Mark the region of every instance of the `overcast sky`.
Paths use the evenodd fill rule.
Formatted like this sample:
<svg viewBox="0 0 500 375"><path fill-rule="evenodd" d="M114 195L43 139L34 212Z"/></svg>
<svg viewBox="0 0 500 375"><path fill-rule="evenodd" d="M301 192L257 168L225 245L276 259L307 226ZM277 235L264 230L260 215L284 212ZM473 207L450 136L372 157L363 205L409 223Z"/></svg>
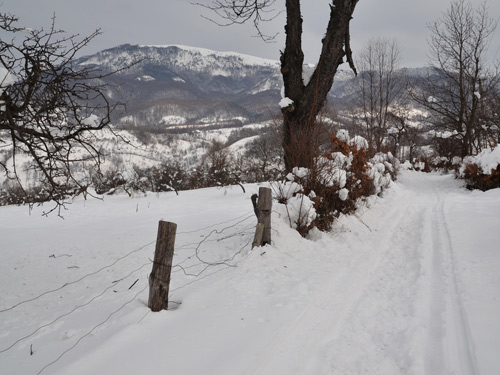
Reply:
<svg viewBox="0 0 500 375"><path fill-rule="evenodd" d="M36 28L49 26L55 12L57 27L71 33L87 35L99 27L103 33L84 50L84 54L89 54L125 43L136 44L181 44L223 51L233 51L277 60L279 56L279 50L283 48L283 34L284 16L279 17L262 27L269 34L280 33L274 43L265 43L255 36L255 32L250 25L236 25L222 28L203 18L213 16L206 10L187 0L0 0L0 11L18 16L22 26ZM382 37L395 39L402 50L402 66L413 67L426 65L428 52L427 39L429 35L426 25L439 18L449 5L449 0L360 0L355 11L351 29L352 45L355 55L371 37ZM328 0L303 0L304 48L307 62L314 63L320 51L320 41L324 33L329 13ZM500 58L500 27L494 35L490 49L491 55ZM496 19L500 16L500 0L489 0L490 16ZM277 0L277 7L283 6L284 0ZM208 4L210 0L196 0ZM470 0L477 4L481 0Z"/></svg>

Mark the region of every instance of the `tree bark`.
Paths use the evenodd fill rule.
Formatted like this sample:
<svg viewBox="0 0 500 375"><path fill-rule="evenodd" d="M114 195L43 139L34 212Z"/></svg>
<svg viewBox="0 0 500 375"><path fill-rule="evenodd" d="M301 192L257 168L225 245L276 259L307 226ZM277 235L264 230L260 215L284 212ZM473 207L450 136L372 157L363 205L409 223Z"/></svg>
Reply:
<svg viewBox="0 0 500 375"><path fill-rule="evenodd" d="M282 109L283 115L283 142L285 166L289 172L294 166L311 168L315 155L316 118L325 103L339 65L343 63L346 56L350 66L356 74L352 58L349 29L350 21L358 0L335 0L330 7L330 17L319 60L309 82L304 83L302 78L304 57L302 49L302 18L300 9L300 0L286 0L286 6L287 22L285 27L286 37L285 49L281 56L281 71L283 76L285 96L293 101L293 105Z"/></svg>
<svg viewBox="0 0 500 375"><path fill-rule="evenodd" d="M284 83L284 95L294 102L287 107L282 109L283 115L283 143L285 166L289 172L294 167L311 167L316 153L314 136L318 134L316 127L316 118L324 105L328 94L332 86L335 73L346 57L352 70L356 73L351 53L349 27L355 7L359 0L331 0L330 11L330 17L325 36L322 41L322 51L314 72L309 82L304 82L302 76L303 71L304 55L302 48L302 27L301 0L286 0L285 47L281 54L281 71ZM213 0L212 5L207 7L231 24L244 22L252 20L260 35L259 23L264 20L263 13L269 10L276 0ZM267 20L273 19L272 15Z"/></svg>

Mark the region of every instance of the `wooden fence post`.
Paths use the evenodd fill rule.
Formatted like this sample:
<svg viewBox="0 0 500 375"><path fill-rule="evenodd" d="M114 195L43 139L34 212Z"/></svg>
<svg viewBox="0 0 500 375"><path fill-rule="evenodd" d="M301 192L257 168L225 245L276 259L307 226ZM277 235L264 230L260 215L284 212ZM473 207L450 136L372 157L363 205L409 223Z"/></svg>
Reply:
<svg viewBox="0 0 500 375"><path fill-rule="evenodd" d="M258 196L255 194L251 197L254 208L255 213L257 217L258 221L255 234L253 243L252 244L252 248L256 246L262 246L271 243L271 222L272 200L272 189L264 187L260 187Z"/></svg>
<svg viewBox="0 0 500 375"><path fill-rule="evenodd" d="M149 277L149 296L148 307L155 312L168 309L168 298L170 278L173 257L177 224L160 220L159 225L157 239L152 271Z"/></svg>

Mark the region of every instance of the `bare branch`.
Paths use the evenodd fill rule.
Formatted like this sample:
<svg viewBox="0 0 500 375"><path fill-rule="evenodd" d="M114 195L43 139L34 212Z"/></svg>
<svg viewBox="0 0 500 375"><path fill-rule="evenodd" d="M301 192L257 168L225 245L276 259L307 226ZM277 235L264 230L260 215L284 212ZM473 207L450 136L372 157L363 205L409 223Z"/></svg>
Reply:
<svg viewBox="0 0 500 375"><path fill-rule="evenodd" d="M213 18L202 16L204 18L214 23L219 26L228 26L236 24L243 24L248 22L252 22L257 32L257 36L266 42L270 42L274 40L278 34L272 35L268 35L263 32L261 28L261 23L272 21L282 13L274 8L275 0L214 0L210 5L199 3L191 3L193 4L208 9L215 14L221 21L214 20Z"/></svg>
<svg viewBox="0 0 500 375"><path fill-rule="evenodd" d="M20 170L16 162L21 154L25 160L27 155L33 162L25 165L25 172L34 174L43 186L43 200L54 200L60 206L69 192L80 187L82 183L74 174L73 169L76 164L91 163L98 171L103 161L103 155L95 146L95 132L105 129L113 130L110 126L110 114L119 104L111 105L105 94L107 87L101 79L113 73L103 73L91 67L78 67L73 64L73 58L100 33L100 29L81 39L76 35L68 35L55 27L55 15L49 29L34 30L16 26L17 18L6 14L0 14L0 30L12 36L10 42L7 38L0 40L0 110L0 143L11 149L11 162L4 161L0 165L7 177L16 180L23 191L25 182L20 177Z"/></svg>
<svg viewBox="0 0 500 375"><path fill-rule="evenodd" d="M432 113L430 122L438 133L447 132L446 140L436 140L436 147L441 155L451 158L455 156L463 157L477 153L490 145L492 139L499 141L498 131L500 124L496 115L498 104L497 99L500 77L499 71L487 58L487 51L498 22L490 18L485 1L475 7L465 0L454 0L447 11L443 13L440 19L427 26L432 34L429 41L430 55L430 65L434 68L431 75L426 81L426 91L418 95L413 95L414 99Z"/></svg>

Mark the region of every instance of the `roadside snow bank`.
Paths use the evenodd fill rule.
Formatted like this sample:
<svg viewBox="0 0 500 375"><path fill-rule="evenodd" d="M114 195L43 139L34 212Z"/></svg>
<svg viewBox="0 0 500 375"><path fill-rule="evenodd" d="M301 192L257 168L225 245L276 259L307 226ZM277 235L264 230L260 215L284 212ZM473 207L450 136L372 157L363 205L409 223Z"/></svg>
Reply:
<svg viewBox="0 0 500 375"><path fill-rule="evenodd" d="M493 149L488 149L484 150L479 154L475 156L466 157L458 172L459 177L466 180L468 189L478 189L484 191L500 187L500 145L498 145Z"/></svg>
<svg viewBox="0 0 500 375"><path fill-rule="evenodd" d="M484 174L491 174L492 170L496 170L500 163L500 145L498 145L492 149L485 149L479 154L475 156L469 156L465 158L461 168L460 167L460 172L463 176L466 164L475 164L479 166Z"/></svg>

